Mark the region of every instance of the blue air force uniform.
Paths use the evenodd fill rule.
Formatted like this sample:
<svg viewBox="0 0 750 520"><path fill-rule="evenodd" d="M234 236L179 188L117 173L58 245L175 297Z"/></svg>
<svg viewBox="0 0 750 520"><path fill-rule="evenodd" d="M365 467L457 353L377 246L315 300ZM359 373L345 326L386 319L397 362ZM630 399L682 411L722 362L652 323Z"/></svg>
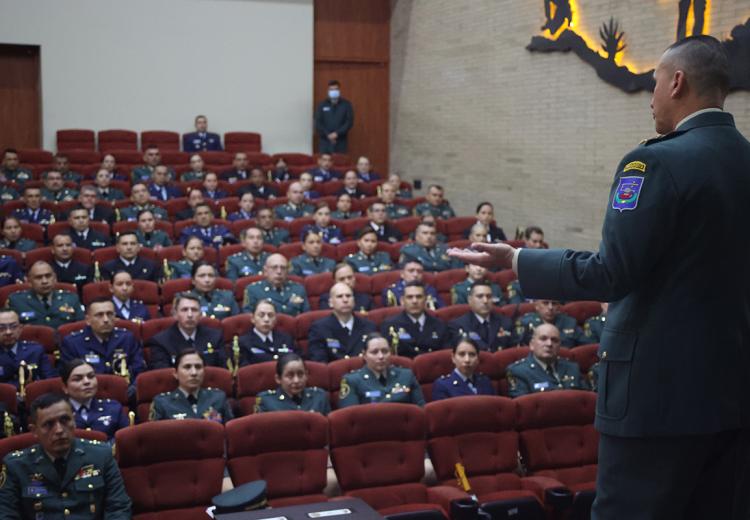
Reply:
<svg viewBox="0 0 750 520"><path fill-rule="evenodd" d="M399 306L404 290L405 283L403 279L399 279L397 282L383 289L381 297L381 306L386 307ZM427 302L427 308L431 310L435 310L444 306L445 304L435 288L430 285L426 285L425 290Z"/></svg>
<svg viewBox="0 0 750 520"><path fill-rule="evenodd" d="M97 374L119 374L121 370L121 359L125 359L131 383L134 383L135 379L145 368L142 346L133 334L127 329L115 327L109 337L102 343L96 336L90 326L86 327L63 338L60 346L61 361L65 362L77 358L83 359L92 366Z"/></svg>
<svg viewBox="0 0 750 520"><path fill-rule="evenodd" d="M102 276L106 279L111 278L112 274L121 270L127 271L131 275L133 279L146 280L154 282L158 282L162 276L161 270L159 266L150 260L138 256L127 264L119 257L106 263L102 267Z"/></svg>
<svg viewBox="0 0 750 520"><path fill-rule="evenodd" d="M511 319L504 315L496 313L490 313L489 318L482 323L474 312L471 311L453 320L449 323L452 339L452 344L456 344L465 335L475 342L480 349L492 352L516 345L517 339L513 332L513 324Z"/></svg>
<svg viewBox="0 0 750 520"><path fill-rule="evenodd" d="M269 255L266 251L262 251L256 256L251 255L248 251L242 251L233 254L227 258L225 271L228 278L234 281L241 277L248 276L259 275L263 273L263 267Z"/></svg>
<svg viewBox="0 0 750 520"><path fill-rule="evenodd" d="M324 182L336 179L341 179L342 175L338 171L332 170L324 170L319 167L309 171L313 178L313 182Z"/></svg>
<svg viewBox="0 0 750 520"><path fill-rule="evenodd" d="M276 218L289 222L299 218L310 216L314 213L315 209L313 205L303 203L299 205L294 204L290 202L275 207L274 212Z"/></svg>
<svg viewBox="0 0 750 520"><path fill-rule="evenodd" d="M163 186L158 185L150 181L147 186L150 196L153 200L157 200L166 202L171 199L181 197L182 195L181 191L177 188L168 184Z"/></svg>
<svg viewBox="0 0 750 520"><path fill-rule="evenodd" d="M393 270L393 266L389 253L382 251L375 251L372 255L367 255L360 251L347 255L344 260L352 267L355 272L367 275L375 274L380 272Z"/></svg>
<svg viewBox="0 0 750 520"><path fill-rule="evenodd" d="M250 220L255 218L255 213L251 211L252 212L247 212L242 209L240 209L237 211L229 214L227 218L230 222L234 222L242 220Z"/></svg>
<svg viewBox="0 0 750 520"><path fill-rule="evenodd" d="M149 421L175 419L179 420L186 419L206 419L220 423L224 423L232 419L233 415L225 393L221 389L209 388L200 388L196 396L188 396L179 388L173 391L161 393L153 398L149 416Z"/></svg>
<svg viewBox="0 0 750 520"><path fill-rule="evenodd" d="M126 302L121 302L113 297L112 300L115 307L115 314L117 318L132 321L140 322L148 320L152 318L148 308L144 302L140 300L131 299Z"/></svg>
<svg viewBox="0 0 750 520"><path fill-rule="evenodd" d="M433 383L432 390L432 401L462 396L481 395L497 395L497 393L492 385L490 378L485 375L479 373L475 373L472 378L467 378L456 369L449 374L442 376Z"/></svg>
<svg viewBox="0 0 750 520"><path fill-rule="evenodd" d="M283 355L290 353L300 353L292 337L284 332L278 329L273 330L267 337L263 338L252 328L248 333L244 334L238 338L238 343L240 350L240 366L242 366L276 360Z"/></svg>
<svg viewBox="0 0 750 520"><path fill-rule="evenodd" d="M121 403L115 400L93 398L87 403L79 403L72 399L69 400L74 410L74 414L77 428L99 431L105 433L108 439L113 439L116 431L129 426L129 419Z"/></svg>
<svg viewBox="0 0 750 520"><path fill-rule="evenodd" d="M247 286L245 290L243 307L242 308L243 312L253 312L258 302L262 300L270 300L274 305L276 312L278 312L295 316L301 313L310 311L310 307L304 287L300 284L292 281L288 281L280 287L275 287L265 280L261 280Z"/></svg>
<svg viewBox="0 0 750 520"><path fill-rule="evenodd" d="M354 111L351 102L341 97L334 103L328 98L320 102L316 109L314 119L315 127L319 137L319 149L321 153L345 153L348 147L347 142L347 137L348 131L352 128L354 119ZM338 137L335 143L329 142L327 135L332 132L336 132Z"/></svg>
<svg viewBox="0 0 750 520"><path fill-rule="evenodd" d="M574 318L564 313L559 313L555 318L553 325L559 330L560 336L561 346L569 348L584 344L591 343L586 338ZM520 317L516 322L515 326L520 345L528 345L533 335L533 332L536 327L544 323L540 315L535 312L530 312Z"/></svg>
<svg viewBox="0 0 750 520"><path fill-rule="evenodd" d="M390 365L380 378L366 366L343 376L339 393L339 409L352 405L385 402L407 403L425 406L425 400L421 388L412 371L406 368Z"/></svg>
<svg viewBox="0 0 750 520"><path fill-rule="evenodd" d="M517 361L509 366L506 372L506 378L508 382L509 397L517 397L528 394L547 391L567 389L588 389L581 376L578 364L572 361L562 358L558 358L555 364L543 367L533 354L529 353L527 357Z"/></svg>
<svg viewBox="0 0 750 520"><path fill-rule="evenodd" d="M0 348L0 383L6 383L19 387L19 372L21 361L25 362L26 367L24 373L25 380L26 384L31 381L51 378L57 376L57 372L52 366L43 346L35 342L19 340L15 345L9 348Z"/></svg>
<svg viewBox="0 0 750 520"><path fill-rule="evenodd" d="M222 151L221 139L218 134L209 132L191 132L182 135L183 149L186 152L215 151Z"/></svg>
<svg viewBox="0 0 750 520"><path fill-rule="evenodd" d="M293 411L297 410L322 413L324 416L329 414L331 410L328 394L324 389L314 387L306 387L299 396L291 396L284 391L281 387L274 389L261 392L257 395L254 412L257 413L279 411Z"/></svg>
<svg viewBox="0 0 750 520"><path fill-rule="evenodd" d="M374 322L353 315L353 322L351 330L341 325L337 317L333 313L328 316L314 322L310 328L308 336L308 352L311 360L326 363L336 360L359 356L363 352L367 335L377 330Z"/></svg>
<svg viewBox="0 0 750 520"><path fill-rule="evenodd" d="M415 321L404 311L383 322L381 326L381 333L390 343L395 354L412 358L420 354L442 349L448 347L450 339L447 328L443 321L427 313L423 313L425 323L420 327L419 323Z"/></svg>
<svg viewBox="0 0 750 520"><path fill-rule="evenodd" d="M31 290L25 290L11 294L8 299L8 306L19 315L20 322L24 324L41 325L56 328L63 324L84 320L83 308L79 301L78 296L70 292L62 290L55 290L44 300Z"/></svg>
<svg viewBox="0 0 750 520"><path fill-rule="evenodd" d="M334 245L342 243L344 241L344 237L340 229L334 225L323 227L314 224L312 225L306 225L303 229L300 235L300 240L303 241L308 232L311 231L319 235L324 243L334 244Z"/></svg>
<svg viewBox="0 0 750 520"><path fill-rule="evenodd" d="M451 294L452 304L468 304L468 297L472 287L475 282L468 278L467 279L453 286L451 290ZM493 282L491 285L492 301L494 306L500 306L506 304L501 288Z"/></svg>
<svg viewBox="0 0 750 520"><path fill-rule="evenodd" d="M0 258L0 287L24 282L24 274L14 257L3 255Z"/></svg>
<svg viewBox="0 0 750 520"><path fill-rule="evenodd" d="M311 257L306 252L291 259L291 274L301 276L311 276L309 275L324 273L333 271L336 265L335 261L329 258L323 256L316 258Z"/></svg>
<svg viewBox="0 0 750 520"><path fill-rule="evenodd" d="M208 227L202 227L195 225L184 228L181 233L180 238L180 243L184 245L190 237L196 236L201 239L206 246L211 245L215 247L232 243L236 243L236 239L229 230L225 226L217 224L213 224Z"/></svg>
<svg viewBox="0 0 750 520"><path fill-rule="evenodd" d="M35 210L27 207L19 208L12 212L11 216L23 223L30 223L39 224L43 226L47 226L52 222L54 218L51 211L42 207Z"/></svg>

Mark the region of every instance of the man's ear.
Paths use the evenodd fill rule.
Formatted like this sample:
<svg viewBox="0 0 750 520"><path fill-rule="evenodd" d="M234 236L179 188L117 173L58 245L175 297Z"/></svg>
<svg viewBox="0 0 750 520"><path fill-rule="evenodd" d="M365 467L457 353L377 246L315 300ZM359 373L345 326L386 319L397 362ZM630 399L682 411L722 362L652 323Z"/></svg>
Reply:
<svg viewBox="0 0 750 520"><path fill-rule="evenodd" d="M678 69L674 73L670 85L670 97L674 99L684 96L687 90L687 82L686 77L684 71Z"/></svg>

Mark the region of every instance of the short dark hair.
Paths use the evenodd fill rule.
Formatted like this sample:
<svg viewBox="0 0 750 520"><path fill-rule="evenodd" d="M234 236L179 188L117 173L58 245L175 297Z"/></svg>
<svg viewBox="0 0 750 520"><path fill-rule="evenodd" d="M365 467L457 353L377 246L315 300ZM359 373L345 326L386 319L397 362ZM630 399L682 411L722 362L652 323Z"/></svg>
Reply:
<svg viewBox="0 0 750 520"><path fill-rule="evenodd" d="M340 262L335 265L335 266L331 274L335 282L336 273L337 274L341 269L348 268L354 270L351 265L345 262Z"/></svg>
<svg viewBox="0 0 750 520"><path fill-rule="evenodd" d="M474 290L477 287L488 287L491 291L492 287L492 286L490 281L485 279L484 279L473 282L472 284L469 291L470 295Z"/></svg>
<svg viewBox="0 0 750 520"><path fill-rule="evenodd" d="M201 352L194 348L187 348L178 352L175 358L174 367L176 369L178 368L181 361L186 355L197 355L205 365L205 361Z"/></svg>
<svg viewBox="0 0 750 520"><path fill-rule="evenodd" d="M530 239L532 234L537 234L544 235L543 231L540 227L536 226L528 226L524 231L524 238L529 239Z"/></svg>
<svg viewBox="0 0 750 520"><path fill-rule="evenodd" d="M99 296L90 301L86 307L86 311L88 312L92 305L102 303L108 303L113 305L114 307L114 303L110 297L100 296Z"/></svg>
<svg viewBox="0 0 750 520"><path fill-rule="evenodd" d="M377 237L377 232L370 226L366 226L368 227L364 227L357 232L357 238L358 240L369 234L375 234Z"/></svg>
<svg viewBox="0 0 750 520"><path fill-rule="evenodd" d="M88 362L80 358L75 358L65 362L63 362L61 366L59 371L61 379L65 385L68 381L73 370L80 366L86 365L91 366Z"/></svg>
<svg viewBox="0 0 750 520"><path fill-rule="evenodd" d="M195 240L199 241L203 246L204 244L202 238L197 235L190 235L186 240L182 247L183 250L186 250L191 241Z"/></svg>
<svg viewBox="0 0 750 520"><path fill-rule="evenodd" d="M69 218L75 211L85 211L87 216L89 215L89 210L79 204L69 210L68 215Z"/></svg>
<svg viewBox="0 0 750 520"><path fill-rule="evenodd" d="M480 202L476 207L475 213L477 213L486 205L490 206L494 211L494 207L492 203L485 201L484 202Z"/></svg>
<svg viewBox="0 0 750 520"><path fill-rule="evenodd" d="M299 354L295 353L287 353L279 358L276 365L276 374L281 377L285 368L289 363L297 361L302 362L303 366L305 366L305 363L303 359Z"/></svg>
<svg viewBox="0 0 750 520"><path fill-rule="evenodd" d="M126 274L131 277L131 281L133 278L132 274L128 271L124 269L117 269L110 274L110 283L114 283L114 281L117 275L122 274Z"/></svg>
<svg viewBox="0 0 750 520"><path fill-rule="evenodd" d="M42 395L36 398L32 403L30 407L29 416L32 423L35 423L38 411L41 410L46 409L58 403L63 402L70 406L72 412L72 407L69 402L66 396L61 393L55 392L50 392Z"/></svg>
<svg viewBox="0 0 750 520"><path fill-rule="evenodd" d="M426 290L426 285L422 282L418 281L414 280L416 281L411 281L404 284L404 293L406 288L411 287L418 287L424 289L422 290Z"/></svg>
<svg viewBox="0 0 750 520"><path fill-rule="evenodd" d="M302 239L302 243L306 242L307 238L312 235L321 238L320 233L314 229L312 228L308 228L303 234Z"/></svg>
<svg viewBox="0 0 750 520"><path fill-rule="evenodd" d="M455 354L459 345L463 343L470 344L476 351L479 355L479 348L476 342L467 335L463 333L458 339L452 347L452 353Z"/></svg>
<svg viewBox="0 0 750 520"><path fill-rule="evenodd" d="M328 81L328 87L335 86L340 86L340 82L338 80L334 79Z"/></svg>
<svg viewBox="0 0 750 520"><path fill-rule="evenodd" d="M684 70L689 85L696 91L697 95L702 96L719 94L724 98L729 91L730 79L729 60L725 49L721 42L712 36L706 35L693 35L675 43L666 48L669 55L667 59L671 61L675 68Z"/></svg>
<svg viewBox="0 0 750 520"><path fill-rule="evenodd" d="M210 204L205 202L201 202L194 207L194 212L197 212L198 209L202 207L204 207L208 208L210 213L213 215L213 210Z"/></svg>
<svg viewBox="0 0 750 520"><path fill-rule="evenodd" d="M261 238L264 239L263 234L263 230L256 225L252 225L240 231L240 241L244 241L247 236L248 231L252 230L256 230L261 233Z"/></svg>
<svg viewBox="0 0 750 520"><path fill-rule="evenodd" d="M138 238L136 232L131 230L127 230L119 233L116 238L116 243L119 243L122 238L126 236L134 236L137 242Z"/></svg>
<svg viewBox="0 0 750 520"><path fill-rule="evenodd" d="M204 260L200 260L193 263L191 271L191 278L194 278L199 268L205 266L211 267L214 271L214 275L218 275L217 271L215 266Z"/></svg>
<svg viewBox="0 0 750 520"><path fill-rule="evenodd" d="M22 193L25 194L26 194L27 191L32 190L39 190L41 193L41 189L39 186L35 186L27 185L23 187Z"/></svg>
<svg viewBox="0 0 750 520"><path fill-rule="evenodd" d="M200 300L199 296L194 293L187 291L181 292L176 294L173 300L173 304L172 308L176 311L180 303L184 300L190 300L196 302L200 307Z"/></svg>
<svg viewBox="0 0 750 520"><path fill-rule="evenodd" d="M154 215L154 211L150 209L146 208L139 211L138 210L137 216L137 220L139 220L142 215L146 213L150 213L153 217Z"/></svg>

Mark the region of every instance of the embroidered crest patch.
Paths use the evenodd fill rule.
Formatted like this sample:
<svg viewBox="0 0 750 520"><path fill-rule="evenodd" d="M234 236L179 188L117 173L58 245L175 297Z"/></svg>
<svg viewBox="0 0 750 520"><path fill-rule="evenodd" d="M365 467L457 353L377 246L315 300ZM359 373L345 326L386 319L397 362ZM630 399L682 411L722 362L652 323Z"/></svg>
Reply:
<svg viewBox="0 0 750 520"><path fill-rule="evenodd" d="M621 212L627 210L634 210L637 206L639 197L645 177L633 176L631 177L621 177L613 197L612 208Z"/></svg>

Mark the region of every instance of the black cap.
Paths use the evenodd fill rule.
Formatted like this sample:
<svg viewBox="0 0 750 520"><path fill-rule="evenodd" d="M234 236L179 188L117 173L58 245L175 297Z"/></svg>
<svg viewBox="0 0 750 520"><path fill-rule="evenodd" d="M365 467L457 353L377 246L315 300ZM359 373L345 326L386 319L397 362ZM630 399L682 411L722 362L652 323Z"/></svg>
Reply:
<svg viewBox="0 0 750 520"><path fill-rule="evenodd" d="M257 480L241 485L212 498L212 503L216 508L213 514L225 514L265 508L267 506L266 493L267 484L265 480Z"/></svg>

